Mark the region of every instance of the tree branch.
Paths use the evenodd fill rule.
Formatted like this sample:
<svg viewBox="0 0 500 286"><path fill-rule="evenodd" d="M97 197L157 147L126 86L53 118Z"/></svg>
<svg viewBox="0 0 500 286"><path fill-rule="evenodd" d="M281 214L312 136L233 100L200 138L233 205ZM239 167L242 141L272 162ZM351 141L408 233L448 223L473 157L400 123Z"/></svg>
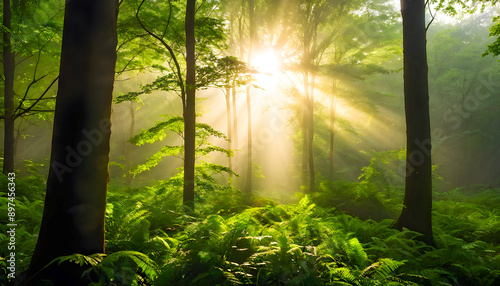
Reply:
<svg viewBox="0 0 500 286"><path fill-rule="evenodd" d="M38 104L48 92L54 84L59 78L59 76L57 76L45 90L39 98L29 107L25 109L20 107L17 108L16 111L20 109L24 110L23 111L19 113L14 115L15 120L16 119L25 114L29 112Z"/></svg>
<svg viewBox="0 0 500 286"><path fill-rule="evenodd" d="M175 64L177 73L178 80L179 86L180 84L181 92L182 96L181 97L183 104L184 107L185 105L185 89L184 85L180 66L178 62L175 54L171 47L161 38L146 28L140 19L139 14L141 8L145 0L142 0L137 10L136 14L136 18L143 29L144 30L154 38L156 39L166 48Z"/></svg>
<svg viewBox="0 0 500 286"><path fill-rule="evenodd" d="M435 13L433 16L430 4L430 0L427 0L424 6L427 6L428 7L431 18L430 22L427 25L425 29L426 33L428 29L434 20L436 15Z"/></svg>

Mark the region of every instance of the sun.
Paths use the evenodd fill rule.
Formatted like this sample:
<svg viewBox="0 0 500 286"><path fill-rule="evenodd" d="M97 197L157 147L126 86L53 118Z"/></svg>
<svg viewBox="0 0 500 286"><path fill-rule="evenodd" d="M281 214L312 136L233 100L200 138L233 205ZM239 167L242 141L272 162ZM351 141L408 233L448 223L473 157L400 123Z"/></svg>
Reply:
<svg viewBox="0 0 500 286"><path fill-rule="evenodd" d="M256 54L253 58L252 61L252 66L256 68L259 72L272 75L280 72L281 68L281 65L279 60L279 56L275 52L270 49L269 49Z"/></svg>

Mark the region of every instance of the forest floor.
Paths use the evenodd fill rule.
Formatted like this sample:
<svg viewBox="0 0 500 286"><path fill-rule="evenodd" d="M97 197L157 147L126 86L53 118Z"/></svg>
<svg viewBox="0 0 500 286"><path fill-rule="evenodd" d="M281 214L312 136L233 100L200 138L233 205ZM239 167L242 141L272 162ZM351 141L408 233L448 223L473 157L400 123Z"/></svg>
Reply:
<svg viewBox="0 0 500 286"><path fill-rule="evenodd" d="M81 256L76 254L59 260L80 263L88 268L83 278L93 285L363 285L500 285L500 190L481 187L434 193L433 229L438 248L430 247L418 241L418 233L407 230L399 231L391 227L402 206L402 189L397 187L382 192L376 185L364 182L321 182L316 193L308 195L297 193L295 203L281 204L270 198L254 197L249 205L249 198L230 187L222 187L216 184L198 195L195 212L186 211L181 205L181 192L175 180L159 181L155 186L135 188L112 184L109 189L106 216L106 255ZM17 179L18 190L16 206L18 227L16 237L21 272L26 270L35 245L43 208L44 178L33 174ZM6 209L2 207L0 215L2 221L0 241L7 244ZM2 282L6 275L7 250L1 249ZM2 206L8 199L1 194ZM7 177L1 176L2 183L6 183Z"/></svg>

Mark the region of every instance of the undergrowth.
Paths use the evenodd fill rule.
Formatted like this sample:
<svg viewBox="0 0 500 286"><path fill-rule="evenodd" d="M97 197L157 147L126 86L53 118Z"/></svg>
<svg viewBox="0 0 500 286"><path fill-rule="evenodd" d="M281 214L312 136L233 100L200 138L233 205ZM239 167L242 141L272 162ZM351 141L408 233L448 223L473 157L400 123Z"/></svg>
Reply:
<svg viewBox="0 0 500 286"><path fill-rule="evenodd" d="M434 232L438 248L429 247L415 239L420 234L407 230L399 231L391 227L401 205L401 186L392 186L391 191L380 191L380 184L367 180L357 182L321 182L321 192L301 197L297 204L278 204L270 200L259 201L259 206L244 205L245 197L231 188L216 184L197 198L196 212L185 212L181 206L181 194L178 190L177 182L174 178L149 187L136 188L110 185L106 215L106 253L87 256L75 254L59 258L51 263L75 263L86 269L82 277L91 285L360 285L500 285L500 214L497 206L500 199L500 189L458 189L448 192L434 192ZM39 175L33 174L18 179L18 186L27 186L24 192L21 187L16 201L18 227L16 231L20 272L26 270L35 244L42 212L44 183ZM2 221L0 239L3 244L7 243L5 221ZM7 249L2 249L0 264L6 266ZM1 208L0 218L6 218L5 209ZM0 198L4 204L6 199L4 195ZM1 275L5 278L6 273L3 269Z"/></svg>

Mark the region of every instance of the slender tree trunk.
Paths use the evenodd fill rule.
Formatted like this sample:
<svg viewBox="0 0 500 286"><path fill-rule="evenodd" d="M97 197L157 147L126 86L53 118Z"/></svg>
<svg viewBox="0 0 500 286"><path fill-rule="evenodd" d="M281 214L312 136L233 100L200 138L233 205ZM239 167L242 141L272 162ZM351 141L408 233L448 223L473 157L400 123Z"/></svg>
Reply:
<svg viewBox="0 0 500 286"><path fill-rule="evenodd" d="M247 101L248 125L248 141L247 174L247 180L245 188L245 192L249 195L252 191L252 175L253 177L252 168L253 164L252 159L252 151L253 146L252 137L252 131L251 100L250 85L247 85L246 89ZM252 52L255 36L254 5L254 0L248 0L249 18L249 30L250 40L248 56L248 62L251 66Z"/></svg>
<svg viewBox="0 0 500 286"><path fill-rule="evenodd" d="M435 245L433 237L431 218L432 205L431 152L429 108L428 75L426 48L425 13L424 0L401 0L401 9L403 21L404 76L405 111L406 115L407 137L407 172L405 186L404 208L396 224L399 229L406 228L423 234L422 240L430 245Z"/></svg>
<svg viewBox="0 0 500 286"><path fill-rule="evenodd" d="M225 96L226 104L227 126L227 135L229 140L227 143L227 150L231 150L232 141L231 114L231 105L230 101L231 97L230 92L231 94L231 88L227 87L226 90ZM232 170L232 163L231 156L228 156L228 165Z"/></svg>
<svg viewBox="0 0 500 286"><path fill-rule="evenodd" d="M196 123L195 102L195 85L196 81L195 74L195 34L194 36L195 18L196 0L187 0L185 23L186 41L186 106L184 106L184 114L185 128L184 132L185 136L184 178L184 185L183 204L194 210L194 196L195 156L195 127Z"/></svg>
<svg viewBox="0 0 500 286"><path fill-rule="evenodd" d="M29 270L29 276L33 275L56 257L78 253L87 255L104 252L104 225L108 174L111 106L113 89L117 39L116 28L116 0L74 0L66 2L59 83L54 120L50 169L47 184L47 189L42 221L39 236ZM64 271L44 275L57 285L78 285L82 283L78 275L64 278Z"/></svg>
<svg viewBox="0 0 500 286"><path fill-rule="evenodd" d="M248 126L248 132L247 136L248 138L247 171L246 184L245 189L245 193L250 194L252 191L252 175L253 177L252 166L253 165L252 158L253 154L252 153L253 146L252 137L252 123L251 102L250 85L247 85L246 89L247 99L247 104Z"/></svg>
<svg viewBox="0 0 500 286"><path fill-rule="evenodd" d="M10 3L10 0L3 0L3 26L5 27L3 31L3 56L4 80L4 109L5 113L4 124L4 154L3 173L6 174L14 171L14 125L15 121L14 112L14 79L15 67L14 56L11 50L11 21L12 15Z"/></svg>
<svg viewBox="0 0 500 286"><path fill-rule="evenodd" d="M308 125L308 159L309 171L310 177L309 192L315 192L315 182L316 182L315 178L314 157L313 140L314 142L314 99L315 77L314 73L312 76L312 80L310 85L311 89L309 96L308 109L308 120L309 118Z"/></svg>
<svg viewBox="0 0 500 286"><path fill-rule="evenodd" d="M246 0L242 0L241 3L241 14L238 21L239 41L240 48L239 51L239 58L242 59L243 59L244 55L245 44L244 43L244 31L243 20L245 12L245 4Z"/></svg>
<svg viewBox="0 0 500 286"><path fill-rule="evenodd" d="M329 158L329 177L333 182L334 170L334 148L335 130L335 126L336 104L335 87L335 83L334 82L334 87L332 91L332 93L330 97L330 108L329 106L330 112L330 139Z"/></svg>
<svg viewBox="0 0 500 286"><path fill-rule="evenodd" d="M18 121L19 123L16 129L15 128L15 133L13 149L14 159L15 165L17 164L19 159L18 154L19 154L18 150L19 142L22 136L22 127L23 119L21 118L22 119Z"/></svg>
<svg viewBox="0 0 500 286"><path fill-rule="evenodd" d="M126 167L125 182L127 186L130 186L132 182L133 176L130 172L132 169L132 149L133 145L131 143L127 142L126 143ZM130 120L130 124L128 137L130 138L134 136L135 128L135 104L132 100L129 105Z"/></svg>
<svg viewBox="0 0 500 286"><path fill-rule="evenodd" d="M237 113L236 94L236 88L233 84L232 91L232 107L233 117L232 115L233 123L233 150L237 150L238 148L238 134Z"/></svg>
<svg viewBox="0 0 500 286"><path fill-rule="evenodd" d="M308 160L308 149L309 151L308 144L308 115L309 93L309 86L308 82L309 78L309 74L306 70L303 75L304 89L305 95L303 107L302 128L303 135L302 156L302 186L307 187Z"/></svg>

